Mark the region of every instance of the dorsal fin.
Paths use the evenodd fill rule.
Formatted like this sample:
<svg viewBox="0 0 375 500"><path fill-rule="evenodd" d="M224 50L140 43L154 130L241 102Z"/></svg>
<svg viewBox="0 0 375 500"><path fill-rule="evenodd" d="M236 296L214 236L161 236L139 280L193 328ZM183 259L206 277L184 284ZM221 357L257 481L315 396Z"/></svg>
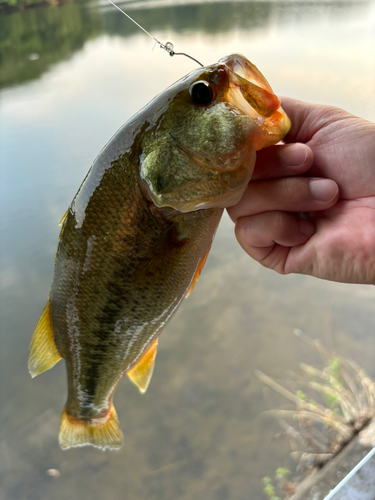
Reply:
<svg viewBox="0 0 375 500"><path fill-rule="evenodd" d="M51 318L51 303L49 299L37 324L34 332L30 346L30 350L28 366L32 378L41 373L53 367L62 357L58 351L54 339Z"/></svg>
<svg viewBox="0 0 375 500"><path fill-rule="evenodd" d="M127 372L127 374L131 381L137 386L141 393L145 393L147 389L151 379L153 373L155 361L156 356L157 352L158 339L156 339L150 347L138 362L132 369Z"/></svg>

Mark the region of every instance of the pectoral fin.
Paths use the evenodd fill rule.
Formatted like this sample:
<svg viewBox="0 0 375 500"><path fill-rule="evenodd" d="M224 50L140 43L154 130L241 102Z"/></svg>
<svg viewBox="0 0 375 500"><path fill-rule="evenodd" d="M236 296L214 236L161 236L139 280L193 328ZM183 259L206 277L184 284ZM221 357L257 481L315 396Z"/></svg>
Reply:
<svg viewBox="0 0 375 500"><path fill-rule="evenodd" d="M140 360L132 369L127 372L127 374L131 381L137 386L141 393L145 393L147 389L151 379L153 373L155 361L156 356L157 352L158 339L156 339Z"/></svg>
<svg viewBox="0 0 375 500"><path fill-rule="evenodd" d="M59 223L59 226L63 226L62 225L66 219L68 215L70 209L69 207L63 216Z"/></svg>
<svg viewBox="0 0 375 500"><path fill-rule="evenodd" d="M38 322L34 332L30 346L30 350L28 366L32 378L41 373L53 367L62 357L58 351L54 339L51 318L51 304L49 299Z"/></svg>
<svg viewBox="0 0 375 500"><path fill-rule="evenodd" d="M211 244L210 246L199 263L196 271L194 275L193 279L187 292L185 296L185 298L189 297L189 296L193 290L197 283L200 275L206 262L209 253L211 248Z"/></svg>

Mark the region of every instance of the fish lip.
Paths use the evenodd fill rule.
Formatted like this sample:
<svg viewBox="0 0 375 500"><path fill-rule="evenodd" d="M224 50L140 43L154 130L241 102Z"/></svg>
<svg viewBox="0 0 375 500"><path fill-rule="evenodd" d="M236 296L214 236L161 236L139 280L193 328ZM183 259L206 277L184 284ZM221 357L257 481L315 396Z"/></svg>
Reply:
<svg viewBox="0 0 375 500"><path fill-rule="evenodd" d="M245 56L238 54L233 54L223 58L219 60L218 64L222 65L223 64L228 68L229 72L232 72L248 81L257 85L261 87L271 93L273 93L272 88L269 83L264 76L258 69L255 65L250 62Z"/></svg>
<svg viewBox="0 0 375 500"><path fill-rule="evenodd" d="M220 65L225 64L229 85L229 92L233 101L239 110L248 116L249 115L255 119L260 118L266 119L271 117L281 106L281 102L275 94L268 82L258 68L254 65L245 57L237 54L234 54L218 61Z"/></svg>

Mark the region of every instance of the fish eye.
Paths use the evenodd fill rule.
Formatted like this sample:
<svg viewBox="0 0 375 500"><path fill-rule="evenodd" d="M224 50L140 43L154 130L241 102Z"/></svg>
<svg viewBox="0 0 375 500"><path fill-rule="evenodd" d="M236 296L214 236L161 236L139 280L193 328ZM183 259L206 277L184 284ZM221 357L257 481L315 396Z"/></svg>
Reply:
<svg viewBox="0 0 375 500"><path fill-rule="evenodd" d="M212 101L213 97L213 91L211 87L207 81L197 81L192 84L189 89L189 92L194 102L199 105L204 105L208 104Z"/></svg>

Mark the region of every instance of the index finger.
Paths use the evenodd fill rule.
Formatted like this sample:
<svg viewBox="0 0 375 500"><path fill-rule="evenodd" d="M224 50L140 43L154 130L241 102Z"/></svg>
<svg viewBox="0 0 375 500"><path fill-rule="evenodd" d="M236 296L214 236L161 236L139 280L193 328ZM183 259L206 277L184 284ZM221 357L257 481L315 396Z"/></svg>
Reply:
<svg viewBox="0 0 375 500"><path fill-rule="evenodd" d="M306 144L313 138L316 133L334 121L342 119L343 115L347 117L347 113L342 109L332 106L320 104L314 104L301 101L287 97L280 97L282 106L291 121L291 128L284 140L287 143L301 142Z"/></svg>
<svg viewBox="0 0 375 500"><path fill-rule="evenodd" d="M301 175L305 173L312 165L313 161L313 152L309 147L303 144L298 143L296 144L280 144L268 147L257 152L257 157L254 172L252 177L252 181L257 180L266 180L292 176Z"/></svg>

